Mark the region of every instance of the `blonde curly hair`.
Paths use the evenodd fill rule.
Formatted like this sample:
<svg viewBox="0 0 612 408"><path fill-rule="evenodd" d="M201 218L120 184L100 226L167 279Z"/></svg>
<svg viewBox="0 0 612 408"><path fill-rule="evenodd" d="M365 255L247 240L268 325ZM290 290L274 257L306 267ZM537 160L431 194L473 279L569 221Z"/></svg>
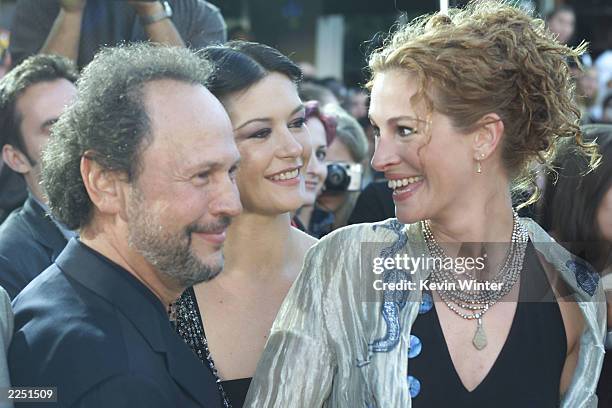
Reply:
<svg viewBox="0 0 612 408"><path fill-rule="evenodd" d="M528 15L525 11L501 1L472 1L463 10L451 9L447 15L439 13L420 17L400 27L368 58L372 80L376 74L393 69L404 69L415 75L420 88L411 102L424 101L429 113L434 110L448 116L457 130L467 133L482 125L480 121L487 113L496 113L503 122L502 159L512 179L514 190L524 190L531 186L533 193L524 205L535 202L540 195L535 182L535 163L539 161L550 169L558 141L571 137L590 156L592 168L599 160L596 145L583 142L579 125L580 113L574 102L574 85L567 62L571 57L579 64L578 58L586 49L585 42L574 48L558 43L553 34L546 29L543 21Z"/></svg>

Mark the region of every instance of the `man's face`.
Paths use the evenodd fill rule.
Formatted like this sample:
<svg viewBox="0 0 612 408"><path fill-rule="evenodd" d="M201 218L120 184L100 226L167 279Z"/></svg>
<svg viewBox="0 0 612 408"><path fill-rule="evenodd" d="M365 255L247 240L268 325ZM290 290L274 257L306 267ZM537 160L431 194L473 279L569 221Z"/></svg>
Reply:
<svg viewBox="0 0 612 408"><path fill-rule="evenodd" d="M165 278L182 287L186 287L211 279L221 271L223 264L222 247L230 220L242 211L235 179L235 175L239 154L234 141L231 123L220 102L204 87L171 80L153 81L145 87L144 94L145 106L151 122L151 142L140 155L140 173L130 186L129 201L127 210L129 242Z"/></svg>
<svg viewBox="0 0 612 408"><path fill-rule="evenodd" d="M64 110L76 97L76 88L74 84L64 78L42 82L30 86L17 98L16 109L17 113L21 118L20 130L22 138L22 156L24 167L16 170L25 176L31 190L38 196L40 189L40 165L41 153L50 136L50 127L59 117Z"/></svg>

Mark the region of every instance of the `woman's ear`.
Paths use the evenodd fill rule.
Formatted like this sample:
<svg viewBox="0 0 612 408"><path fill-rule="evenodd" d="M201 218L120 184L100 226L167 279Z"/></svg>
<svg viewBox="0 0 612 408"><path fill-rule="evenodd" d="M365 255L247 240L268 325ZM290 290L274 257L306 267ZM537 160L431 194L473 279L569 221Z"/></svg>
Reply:
<svg viewBox="0 0 612 408"><path fill-rule="evenodd" d="M474 135L473 146L475 154L475 159L484 160L493 154L500 145L504 131L504 124L500 117L495 113L490 113L483 116L479 122L478 128Z"/></svg>

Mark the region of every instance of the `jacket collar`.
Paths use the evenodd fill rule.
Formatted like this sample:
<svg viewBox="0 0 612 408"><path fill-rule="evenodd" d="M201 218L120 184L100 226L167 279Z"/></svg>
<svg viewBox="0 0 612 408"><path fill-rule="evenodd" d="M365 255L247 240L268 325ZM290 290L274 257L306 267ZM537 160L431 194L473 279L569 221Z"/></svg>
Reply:
<svg viewBox="0 0 612 408"><path fill-rule="evenodd" d="M50 214L46 213L44 209L38 204L34 198L30 195L24 204L21 212L23 217L27 224L34 239L41 245L49 249L52 253L52 260L55 260L66 245L66 239L51 218Z"/></svg>
<svg viewBox="0 0 612 408"><path fill-rule="evenodd" d="M210 371L197 357L172 328L163 305L153 293L127 271L85 245L76 239L71 239L56 262L62 271L115 306L137 329L156 352L164 353L169 373L180 387L203 406L210 407L221 407L221 402L215 379Z"/></svg>

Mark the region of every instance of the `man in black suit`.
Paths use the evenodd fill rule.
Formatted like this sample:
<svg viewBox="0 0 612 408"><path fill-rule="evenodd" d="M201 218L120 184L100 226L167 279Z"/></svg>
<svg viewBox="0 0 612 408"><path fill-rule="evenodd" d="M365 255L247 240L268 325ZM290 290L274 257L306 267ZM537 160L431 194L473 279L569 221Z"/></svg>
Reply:
<svg viewBox="0 0 612 408"><path fill-rule="evenodd" d="M40 185L40 170L41 152L49 139L51 126L76 96L76 88L74 84L77 78L76 68L67 58L49 55L38 55L29 58L0 80L0 144L5 170L11 169L25 180L29 193L24 205L12 213L0 227L0 283L13 298L35 277L50 265L64 247L72 233L48 215L45 197Z"/></svg>
<svg viewBox="0 0 612 408"><path fill-rule="evenodd" d="M197 407L216 408L222 404L214 376L176 333L168 316L168 308L188 286L214 278L223 266L222 246L229 221L241 211L235 175L239 154L233 139L232 125L220 102L203 86L210 74L210 66L188 50L140 44L106 49L86 68L80 81L76 101L58 121L43 159L43 182L53 214L70 228L79 230L79 238L72 239L56 261L14 299L15 332L8 356L13 386L57 386L58 407L122 407L139 408Z"/></svg>

